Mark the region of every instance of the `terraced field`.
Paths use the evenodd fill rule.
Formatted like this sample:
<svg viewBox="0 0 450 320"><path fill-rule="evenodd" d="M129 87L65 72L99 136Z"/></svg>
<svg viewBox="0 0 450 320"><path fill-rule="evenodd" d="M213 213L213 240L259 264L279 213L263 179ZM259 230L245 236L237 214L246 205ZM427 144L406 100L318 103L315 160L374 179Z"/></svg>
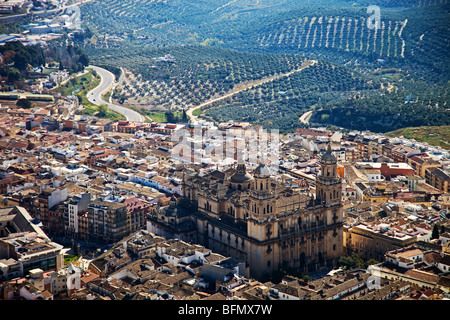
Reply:
<svg viewBox="0 0 450 320"><path fill-rule="evenodd" d="M296 48L303 51L308 50L313 51L318 48L342 51L347 52L356 52L364 54L373 54L380 57L400 57L404 58L406 41L401 35L407 23L406 19L402 21L382 21L380 29L371 29L367 28L368 19L363 17L356 18L317 16L312 17L305 17L280 23L278 27L272 26L257 36L256 41L257 46L269 48L274 47L278 49L286 47L291 49Z"/></svg>

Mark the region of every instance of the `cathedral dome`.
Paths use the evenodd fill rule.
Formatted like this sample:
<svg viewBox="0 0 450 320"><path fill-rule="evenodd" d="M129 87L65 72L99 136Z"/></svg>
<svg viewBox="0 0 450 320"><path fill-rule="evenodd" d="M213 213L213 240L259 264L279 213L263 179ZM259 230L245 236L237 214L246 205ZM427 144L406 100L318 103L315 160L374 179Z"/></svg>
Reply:
<svg viewBox="0 0 450 320"><path fill-rule="evenodd" d="M253 173L255 177L262 178L266 178L270 176L270 172L269 168L265 165L261 163L254 171Z"/></svg>
<svg viewBox="0 0 450 320"><path fill-rule="evenodd" d="M321 158L321 163L326 164L336 164L337 162L337 160L335 156L332 152L331 150L331 146L332 145L328 144L327 151Z"/></svg>
<svg viewBox="0 0 450 320"><path fill-rule="evenodd" d="M253 181L253 177L246 171L246 168L244 164L238 164L236 172L230 177L230 182L239 184L248 183L252 181Z"/></svg>

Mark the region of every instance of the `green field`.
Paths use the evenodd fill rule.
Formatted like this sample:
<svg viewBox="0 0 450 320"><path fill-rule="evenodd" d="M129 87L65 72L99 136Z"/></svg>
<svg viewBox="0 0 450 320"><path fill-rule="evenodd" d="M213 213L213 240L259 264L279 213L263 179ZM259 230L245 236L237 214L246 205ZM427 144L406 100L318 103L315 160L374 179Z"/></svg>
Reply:
<svg viewBox="0 0 450 320"><path fill-rule="evenodd" d="M130 108L134 110L146 117L146 122L151 122L166 123L170 121L168 121L166 111L148 110L141 108L132 107ZM173 111L175 112L170 112L173 116L174 117L178 119L181 119L183 115L182 112L178 111ZM169 122L173 122L175 121L171 121Z"/></svg>
<svg viewBox="0 0 450 320"><path fill-rule="evenodd" d="M431 145L436 146L440 146L446 149L450 149L450 126L431 126L427 127L412 127L404 128L394 131L385 134L390 137L395 137L402 136L408 139L414 139L420 142L425 142Z"/></svg>
<svg viewBox="0 0 450 320"><path fill-rule="evenodd" d="M68 96L73 94L78 95L86 95L86 93L95 88L100 82L100 78L98 75L94 75L91 69L87 69L85 74L78 75L74 77L69 80L64 84L57 88L56 91L60 93L64 96Z"/></svg>

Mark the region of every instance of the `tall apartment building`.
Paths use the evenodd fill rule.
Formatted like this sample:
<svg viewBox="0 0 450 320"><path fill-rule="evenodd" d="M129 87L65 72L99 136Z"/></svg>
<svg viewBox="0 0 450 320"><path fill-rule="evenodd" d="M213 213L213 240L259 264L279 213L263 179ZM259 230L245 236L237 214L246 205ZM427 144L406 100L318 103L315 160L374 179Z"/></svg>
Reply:
<svg viewBox="0 0 450 320"><path fill-rule="evenodd" d="M427 183L432 186L438 189L443 191L445 193L450 192L450 170L445 170L441 168L430 167L425 170L425 178Z"/></svg>
<svg viewBox="0 0 450 320"><path fill-rule="evenodd" d="M48 187L43 190L38 196L37 203L38 206L36 211L39 218L42 222L44 231L48 232L50 229L50 224L53 223L51 214L50 213L50 209L56 205L66 200L68 195L66 187L52 188Z"/></svg>
<svg viewBox="0 0 450 320"><path fill-rule="evenodd" d="M87 212L90 202L90 193L81 193L83 194L76 195L64 202L64 211L65 231L65 235L68 237L77 238L81 237L82 231L81 233L82 228L80 225L81 217L83 213Z"/></svg>
<svg viewBox="0 0 450 320"><path fill-rule="evenodd" d="M127 212L126 205L118 202L110 202L98 200L94 200L90 202L88 209L88 220L89 240L110 243L116 242L122 239L127 233Z"/></svg>

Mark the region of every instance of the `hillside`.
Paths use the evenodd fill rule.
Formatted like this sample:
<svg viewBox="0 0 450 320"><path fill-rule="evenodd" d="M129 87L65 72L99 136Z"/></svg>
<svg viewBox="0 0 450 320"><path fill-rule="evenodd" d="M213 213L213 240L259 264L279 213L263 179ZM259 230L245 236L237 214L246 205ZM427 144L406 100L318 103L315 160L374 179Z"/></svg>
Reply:
<svg viewBox="0 0 450 320"><path fill-rule="evenodd" d="M402 136L408 139L414 139L421 142L425 142L431 145L438 146L448 149L450 148L450 126L430 126L428 127L412 127L404 128L394 131L386 133L387 136L394 137Z"/></svg>
<svg viewBox="0 0 450 320"><path fill-rule="evenodd" d="M301 71L284 76L254 88L245 90L221 103L215 103L211 109L205 111L205 115L215 121L220 122L237 118L241 120L264 125L265 128L278 129L282 132L292 131L299 125L298 118L308 109L319 102L323 103L351 99L355 96L377 95L380 91L381 83L378 79L354 72L345 67L322 61L318 61L317 63Z"/></svg>
<svg viewBox="0 0 450 320"><path fill-rule="evenodd" d="M402 127L430 125L446 125L450 123L447 104L450 77L449 48L450 22L448 18L450 6L447 1L383 0L374 1L314 0L303 2L280 0L205 1L169 0L107 0L91 2L82 6L82 18L88 32L75 40L88 52L93 63L126 68L126 82L112 95L116 102L131 106L142 106L150 110L189 109L215 98L227 95L238 88L274 75L294 71L305 59L320 61L317 66L333 65L335 67L321 69L317 77L301 72L241 92L212 105L200 115L216 121L231 119L260 123L286 131L299 127L298 116L314 104L315 108L311 122L321 125L333 124L348 128L386 132ZM367 9L367 5L378 5L381 9L381 29L369 28L367 24L371 16ZM168 55L174 56L176 61L166 63L156 59Z"/></svg>
<svg viewBox="0 0 450 320"><path fill-rule="evenodd" d="M164 49L144 50L137 51L131 54L126 52L113 50L104 50L105 56L93 57L93 63L102 63L107 60L109 64L125 67L127 71L125 75L125 83L117 87L113 97L116 101L129 105L140 105L152 109L187 109L202 103L214 97L220 96L236 88L273 75L285 73L300 68L305 58L298 55L275 55L254 53L250 54L244 53L234 50L203 46L182 46ZM168 55L169 61L165 60Z"/></svg>

